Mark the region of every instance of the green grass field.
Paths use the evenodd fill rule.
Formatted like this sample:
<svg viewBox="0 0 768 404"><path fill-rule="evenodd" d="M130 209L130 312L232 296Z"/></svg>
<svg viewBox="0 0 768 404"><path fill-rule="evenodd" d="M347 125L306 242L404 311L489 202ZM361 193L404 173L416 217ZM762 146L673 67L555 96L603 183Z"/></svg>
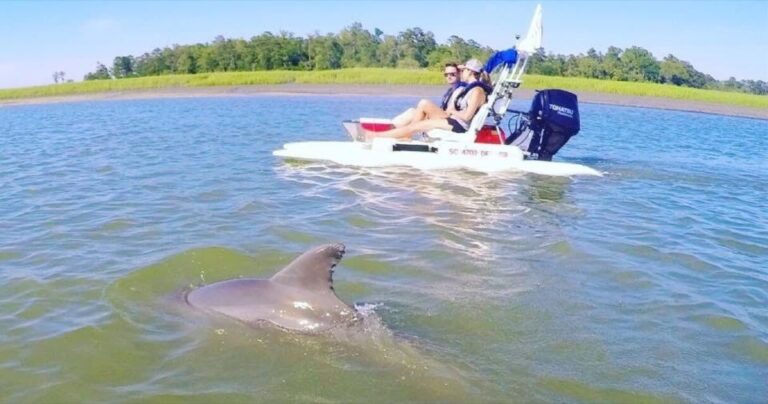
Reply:
<svg viewBox="0 0 768 404"><path fill-rule="evenodd" d="M318 71L262 71L250 72L206 73L191 75L171 75L112 80L100 80L23 88L0 89L0 100L96 93L103 92L190 87L257 85L271 85L292 83L309 84L384 84L407 85L411 84L430 85L444 85L443 77L436 71L375 68L356 68L349 69ZM523 79L523 88L560 88L576 92L583 91L624 95L649 96L760 108L768 108L768 96L680 87L650 83L622 82L581 78L526 75Z"/></svg>

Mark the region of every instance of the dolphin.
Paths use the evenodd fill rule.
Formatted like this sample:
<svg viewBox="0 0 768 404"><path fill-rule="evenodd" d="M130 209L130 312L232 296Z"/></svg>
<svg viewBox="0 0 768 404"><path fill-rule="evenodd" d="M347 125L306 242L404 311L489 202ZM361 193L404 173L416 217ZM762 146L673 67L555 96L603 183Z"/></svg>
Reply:
<svg viewBox="0 0 768 404"><path fill-rule="evenodd" d="M339 326L352 324L361 320L360 314L353 308L338 298L334 291L332 278L333 270L345 253L345 246L341 243L325 245L311 249L297 258L284 268L268 279L235 279L218 282L195 289L186 294L186 302L195 308L223 315L254 326L269 324L288 330L306 333L319 333Z"/></svg>

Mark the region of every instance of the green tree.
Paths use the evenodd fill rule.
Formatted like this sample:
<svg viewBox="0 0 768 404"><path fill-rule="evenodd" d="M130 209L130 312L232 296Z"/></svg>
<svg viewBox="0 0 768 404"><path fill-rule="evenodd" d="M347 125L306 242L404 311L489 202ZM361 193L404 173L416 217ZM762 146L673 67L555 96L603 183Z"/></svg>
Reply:
<svg viewBox="0 0 768 404"><path fill-rule="evenodd" d="M134 75L134 57L129 55L130 56L121 56L115 57L114 62L113 60L112 75L116 78L121 78L130 77Z"/></svg>
<svg viewBox="0 0 768 404"><path fill-rule="evenodd" d="M574 76L582 77L597 78L602 78L604 75L604 71L602 70L600 62L592 58L588 57L578 57L575 62L574 71Z"/></svg>
<svg viewBox="0 0 768 404"><path fill-rule="evenodd" d="M252 53L253 51L253 62L254 70L270 70L275 68L275 59L278 42L274 35L270 32L265 32L260 35L252 38L250 42Z"/></svg>
<svg viewBox="0 0 768 404"><path fill-rule="evenodd" d="M564 64L563 75L573 77L579 76L578 67L578 60L576 56L572 55L569 55L564 58Z"/></svg>
<svg viewBox="0 0 768 404"><path fill-rule="evenodd" d="M298 69L304 66L308 59L307 51L305 51L305 44L303 39L296 37L291 33L285 32L281 32L275 39L276 45L275 54L273 59L277 69L286 69L293 70Z"/></svg>
<svg viewBox="0 0 768 404"><path fill-rule="evenodd" d="M429 67L435 69L442 69L446 63L463 63L456 59L453 55L449 47L444 45L438 45L433 51L429 53L427 59Z"/></svg>
<svg viewBox="0 0 768 404"><path fill-rule="evenodd" d="M223 36L219 35L214 40L212 46L212 56L215 61L216 66L214 71L237 71L237 59L234 50L234 45L233 40L224 38Z"/></svg>
<svg viewBox="0 0 768 404"><path fill-rule="evenodd" d="M603 67L608 78L615 80L626 81L627 77L624 71L621 59L622 49L616 47L610 46L603 58Z"/></svg>
<svg viewBox="0 0 768 404"><path fill-rule="evenodd" d="M391 35L384 35L377 48L377 55L376 55L379 66L388 67L393 67L397 66L398 61L400 58L400 48L396 37Z"/></svg>
<svg viewBox="0 0 768 404"><path fill-rule="evenodd" d="M199 49L196 59L197 69L198 73L208 72L212 72L216 71L217 67L217 61L214 55L214 49L209 46L204 46Z"/></svg>
<svg viewBox="0 0 768 404"><path fill-rule="evenodd" d="M689 63L684 61L683 63L687 70L690 77L690 86L697 88L704 88L711 84L716 83L716 80L711 76L698 71Z"/></svg>
<svg viewBox="0 0 768 404"><path fill-rule="evenodd" d="M97 61L96 69L93 73L88 73L84 76L84 80L88 81L89 80L95 80L110 79L111 76L107 67L101 63Z"/></svg>
<svg viewBox="0 0 768 404"><path fill-rule="evenodd" d="M55 71L52 76L54 80L55 84L57 84L60 82L64 83L65 82L70 82L65 79L65 72L61 71Z"/></svg>
<svg viewBox="0 0 768 404"><path fill-rule="evenodd" d="M322 36L318 34L314 36L310 36L307 42L307 50L308 64L311 69L322 70L333 69L337 69L341 67L341 62L343 54L343 49L334 36L330 34Z"/></svg>
<svg viewBox="0 0 768 404"><path fill-rule="evenodd" d="M141 76L161 75L169 72L168 63L162 49L156 48L150 53L146 53L135 59L135 71Z"/></svg>
<svg viewBox="0 0 768 404"><path fill-rule="evenodd" d="M603 79L607 77L607 74L603 66L602 55L593 48L590 48L585 56L580 55L577 59L576 66L577 76L584 77Z"/></svg>
<svg viewBox="0 0 768 404"><path fill-rule="evenodd" d="M631 81L643 81L658 82L660 69L659 64L650 52L640 47L634 46L624 51L621 57L621 60L626 77Z"/></svg>
<svg viewBox="0 0 768 404"><path fill-rule="evenodd" d="M690 77L687 67L678 59L671 54L666 56L660 64L660 81L663 83L668 83L679 86L688 85L690 84Z"/></svg>
<svg viewBox="0 0 768 404"><path fill-rule="evenodd" d="M428 54L435 49L436 43L432 32L425 32L420 28L410 28L402 32L398 36L398 44L403 58L415 60L421 68L428 66Z"/></svg>
<svg viewBox="0 0 768 404"><path fill-rule="evenodd" d="M449 50L454 61L458 63L462 63L471 58L475 50L462 38L454 35L449 37L447 46Z"/></svg>
<svg viewBox="0 0 768 404"><path fill-rule="evenodd" d="M734 91L738 91L742 89L742 83L735 79L732 75L729 79L724 82L723 83L723 87L728 90Z"/></svg>
<svg viewBox="0 0 768 404"><path fill-rule="evenodd" d="M550 54L546 55L544 48L539 48L536 53L530 56L528 61L530 73L552 76L565 76L565 67L566 63L565 58L559 55Z"/></svg>
<svg viewBox="0 0 768 404"><path fill-rule="evenodd" d="M746 91L753 94L764 95L768 94L768 83L761 80L746 80L742 83L744 83L744 87Z"/></svg>
<svg viewBox="0 0 768 404"><path fill-rule="evenodd" d="M194 47L184 47L179 50L175 67L175 72L182 74L194 74L198 72L197 61L196 56L195 58L196 48Z"/></svg>
<svg viewBox="0 0 768 404"><path fill-rule="evenodd" d="M361 23L357 22L342 30L338 36L338 42L341 46L343 50L342 63L342 67L364 67L375 66L377 62L376 56L378 43L376 37L362 27Z"/></svg>

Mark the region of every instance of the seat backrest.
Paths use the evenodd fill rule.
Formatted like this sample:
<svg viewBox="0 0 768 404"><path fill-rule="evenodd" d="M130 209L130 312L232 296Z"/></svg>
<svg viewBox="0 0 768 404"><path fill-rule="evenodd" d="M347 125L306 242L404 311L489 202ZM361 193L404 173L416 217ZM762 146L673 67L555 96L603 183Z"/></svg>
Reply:
<svg viewBox="0 0 768 404"><path fill-rule="evenodd" d="M471 121L468 129L466 133L470 137L474 140L476 134L479 129L483 127L486 120L489 114L489 111L491 107L487 101L485 104L481 105Z"/></svg>
<svg viewBox="0 0 768 404"><path fill-rule="evenodd" d="M486 103L480 107L471 122L467 132L471 134L473 138L479 129L483 127L489 115L493 114L494 117L501 117L505 114L512 96L512 90L514 83L511 79L510 68L507 66L503 66L497 79L493 86L493 91L488 95Z"/></svg>

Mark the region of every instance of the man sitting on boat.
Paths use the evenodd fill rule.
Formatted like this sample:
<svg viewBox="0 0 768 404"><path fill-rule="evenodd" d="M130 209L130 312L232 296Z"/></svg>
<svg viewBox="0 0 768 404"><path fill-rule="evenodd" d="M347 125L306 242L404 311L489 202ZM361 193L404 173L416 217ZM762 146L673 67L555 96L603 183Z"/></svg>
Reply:
<svg viewBox="0 0 768 404"><path fill-rule="evenodd" d="M449 102L447 109L438 111L432 110L432 116L425 115L418 120L419 116L415 114L409 123L404 126L381 132L374 132L361 129L362 134L369 140L375 137L386 137L409 140L414 134L435 129L440 129L452 131L456 133L462 133L466 132L472 119L482 105L486 102L488 93L492 92L492 88L481 80L483 73L483 64L476 59L470 59L463 65L459 67L461 71L460 79L467 84L455 95L453 103Z"/></svg>
<svg viewBox="0 0 768 404"><path fill-rule="evenodd" d="M439 106L430 100L426 99L421 99L415 108L410 108L392 119L392 124L396 127L402 127L420 121L427 119L440 118L445 118L448 116L446 112L450 104L452 105L461 88L465 87L467 84L460 80L460 71L459 66L455 63L446 63L444 67L444 76L449 86L442 98Z"/></svg>

